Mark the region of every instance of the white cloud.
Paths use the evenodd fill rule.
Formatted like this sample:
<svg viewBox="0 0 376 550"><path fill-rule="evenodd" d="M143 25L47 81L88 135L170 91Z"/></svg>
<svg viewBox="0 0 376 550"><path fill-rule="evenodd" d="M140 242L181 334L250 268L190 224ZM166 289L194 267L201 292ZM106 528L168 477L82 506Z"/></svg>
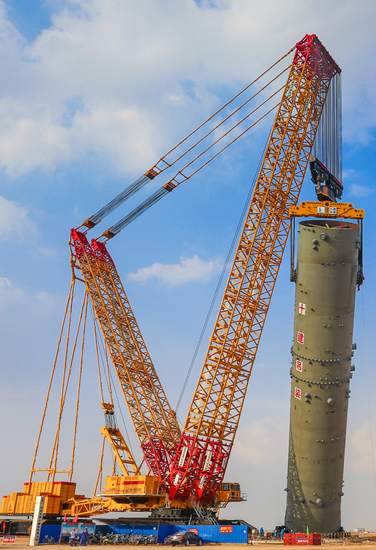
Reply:
<svg viewBox="0 0 376 550"><path fill-rule="evenodd" d="M281 463L281 456L287 459L288 445L288 420L281 416L275 415L269 415L244 428L240 428L238 432L234 452L243 460L249 464L257 466L264 465L275 465Z"/></svg>
<svg viewBox="0 0 376 550"><path fill-rule="evenodd" d="M312 27L344 69L344 107L352 128L347 137L354 142L358 139L370 140L370 129L376 125L376 109L373 97L376 81L375 60L372 54L375 47L373 24L376 14L376 3L368 2L359 9L351 0L308 0L303 3L293 0L286 5L277 0L261 3L251 0L233 0L196 3L192 0L131 1L113 0L78 0L62 2L63 8L52 17L52 26L44 31L29 45L7 18L4 2L0 0L0 28L2 32L0 67L3 75L0 102L0 165L13 177L37 168L48 170L94 154L122 173L143 170L223 102L219 95L227 87L237 91L294 45L307 31L307 13ZM343 41L343 36L351 36L351 40ZM324 8L327 17L320 17Z"/></svg>
<svg viewBox="0 0 376 550"><path fill-rule="evenodd" d="M57 252L55 249L43 247L39 247L38 249L38 253L42 256L48 258L56 256Z"/></svg>
<svg viewBox="0 0 376 550"><path fill-rule="evenodd" d="M0 196L0 241L10 241L12 240L20 242L28 242L33 238L36 232L36 225L29 217L27 208L21 206Z"/></svg>
<svg viewBox="0 0 376 550"><path fill-rule="evenodd" d="M56 297L50 293L45 291L41 291L36 294L36 298L38 302L38 303L47 308L50 308L56 304Z"/></svg>
<svg viewBox="0 0 376 550"><path fill-rule="evenodd" d="M220 270L223 262L220 258L214 260L208 261L203 260L196 255L192 258L185 258L181 255L179 264L167 264L155 263L148 267L138 269L137 272L129 274L128 279L138 282L145 282L153 278L170 285L179 285L194 281L199 281L203 282L209 280L212 275Z"/></svg>
<svg viewBox="0 0 376 550"><path fill-rule="evenodd" d="M347 468L354 471L358 471L371 474L376 466L373 462L373 452L372 445L374 445L371 435L370 426L369 422L366 422L353 434L348 443L347 460Z"/></svg>
<svg viewBox="0 0 376 550"><path fill-rule="evenodd" d="M0 277L0 305L4 307L12 303L21 301L24 297L23 291L19 288L14 286L14 285L9 279L4 277Z"/></svg>
<svg viewBox="0 0 376 550"><path fill-rule="evenodd" d="M55 305L58 299L57 297L49 292L43 291L36 292L35 294L27 291L18 286L9 279L5 277L0 277L0 307L5 308L10 307L15 304L22 304L23 307L35 309L37 307L38 311L41 311L41 308L45 309L49 309Z"/></svg>
<svg viewBox="0 0 376 550"><path fill-rule="evenodd" d="M368 196L374 193L374 189L364 185L354 183L350 185L350 193L357 198L367 197Z"/></svg>

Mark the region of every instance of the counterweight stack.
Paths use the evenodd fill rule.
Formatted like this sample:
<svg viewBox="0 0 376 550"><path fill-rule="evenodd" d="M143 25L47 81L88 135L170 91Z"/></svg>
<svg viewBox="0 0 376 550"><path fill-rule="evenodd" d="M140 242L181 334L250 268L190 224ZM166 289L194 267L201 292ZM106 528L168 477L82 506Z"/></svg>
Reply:
<svg viewBox="0 0 376 550"><path fill-rule="evenodd" d="M341 528L341 504L347 415L350 393L349 384L352 376L353 336L354 312L360 242L359 225L340 220L309 220L299 223L294 333L293 356L291 375L292 379L290 431L286 514L285 523L288 529L298 532L306 531L307 526L311 532L335 532Z"/></svg>

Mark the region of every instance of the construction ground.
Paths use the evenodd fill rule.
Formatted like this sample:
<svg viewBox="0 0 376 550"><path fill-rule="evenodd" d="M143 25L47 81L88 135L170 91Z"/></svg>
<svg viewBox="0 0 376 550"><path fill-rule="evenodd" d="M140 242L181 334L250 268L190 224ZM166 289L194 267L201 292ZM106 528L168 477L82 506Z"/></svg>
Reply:
<svg viewBox="0 0 376 550"><path fill-rule="evenodd" d="M342 547L355 547L361 545L359 544L366 546L367 550L376 550L376 533L370 533L366 534L362 534L360 537L356 536L351 539L341 539L329 540L323 539L323 544L321 544L327 548ZM277 546L281 547L284 544L280 541L253 541L252 543L246 544L237 544L236 546L251 546L262 548L266 546L270 547ZM29 543L29 536L20 536L16 538L15 543L7 546L17 547L17 549L23 549L30 548ZM234 548L235 544L206 543L205 546L220 546L222 550L230 550ZM49 547L48 548L57 546L61 548L61 544L49 544L47 545L43 544L39 546ZM157 544L158 547L171 548L170 545ZM121 545L121 547L126 549L131 547L134 545ZM0 543L0 546L4 547L8 545Z"/></svg>
<svg viewBox="0 0 376 550"><path fill-rule="evenodd" d="M18 549L23 549L30 548L29 543L29 537L20 537L12 546ZM340 543L339 542L335 543L333 541L329 543L325 543L325 547L329 547L332 548L340 546L353 547L357 546L359 543L352 542ZM284 546L281 542L258 542L251 545L260 548L267 546ZM210 543L205 546L220 546L222 550L231 550L236 544L224 544ZM364 541L363 544L365 544L368 550L376 550L376 541L372 541L368 542ZM58 544L53 545L49 544L50 545L41 545L50 548L57 546L60 547L62 546ZM120 545L124 548L129 548L133 547L133 545ZM169 545L158 545L158 547L169 548ZM7 544L1 544L4 548ZM242 544L241 546L248 546L250 545ZM237 546L240 546L238 543Z"/></svg>

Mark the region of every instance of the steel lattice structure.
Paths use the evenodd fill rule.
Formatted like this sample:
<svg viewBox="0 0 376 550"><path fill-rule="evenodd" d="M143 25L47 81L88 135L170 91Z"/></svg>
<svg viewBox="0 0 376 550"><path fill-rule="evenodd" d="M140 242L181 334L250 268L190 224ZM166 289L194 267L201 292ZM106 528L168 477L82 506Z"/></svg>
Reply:
<svg viewBox="0 0 376 550"><path fill-rule="evenodd" d="M193 492L199 498L212 499L224 475L236 432L252 368L290 228L289 208L296 205L331 79L341 71L316 36L306 36L298 45L262 163L220 309L210 341L206 357L190 408L170 476L170 497L180 494L186 498Z"/></svg>
<svg viewBox="0 0 376 550"><path fill-rule="evenodd" d="M181 439L175 417L168 404L113 262L103 241L103 235L110 239L116 232L109 230L89 245L83 232L72 230L71 235L76 255L119 378L146 461L152 471L169 490L171 499L178 497L187 499L193 492L198 499L212 500L223 478L237 429L252 368L290 228L289 208L296 205L319 123L332 78L341 71L315 35L307 36L298 44L264 156L204 364L193 398ZM142 204L139 212L145 211Z"/></svg>
<svg viewBox="0 0 376 550"><path fill-rule="evenodd" d="M109 354L114 365L145 460L153 475L159 478L158 495L153 493L144 506L151 509L165 505L194 507L199 516L200 504L196 501L201 499L205 509L215 507L217 493L224 476L238 426L248 384L291 225L291 217L303 211L305 216L311 212L312 202L296 207L308 162L331 82L342 72L315 35L307 35L296 45L294 59L289 71L287 83L243 117L216 139L212 133L288 70L289 66L235 109L232 102L288 55L290 51L172 149L152 168L71 233L72 267L80 270L92 303L95 318L99 322ZM204 167L275 108L278 109L258 176L207 353L182 434L156 372L113 261L104 242L113 237L148 208ZM187 163L174 177L121 220L89 244L85 233L150 181L182 159ZM47 471L49 476L59 473L73 474L74 445L70 470L58 472L56 468L60 423L73 355L67 375L65 358L58 427L49 469L35 470L34 467L56 362L53 368L31 471L31 476L37 471ZM136 476L141 472L119 430L109 423L101 432L109 441L124 474L130 474L129 465ZM119 509L120 503L96 497L65 502L74 514L90 515ZM280 91L283 98L255 120L248 118ZM246 120L248 125L217 150L211 148ZM342 215L353 211L359 219L363 214L349 205L342 205ZM72 284L65 312L63 326L69 305L69 326L73 300ZM220 114L220 121L217 125L212 124L213 117ZM337 106L334 101L328 116L336 112ZM183 144L186 152L178 153L176 149ZM103 405L105 410L114 409L112 403ZM197 141L192 146L186 141L191 138ZM76 421L78 410L78 392L76 408ZM191 152L194 159L185 158ZM202 145L207 137L210 144ZM224 117L227 106L230 114Z"/></svg>
<svg viewBox="0 0 376 550"><path fill-rule="evenodd" d="M154 475L164 479L169 472L170 462L170 453L175 449L180 437L180 430L156 372L113 261L104 244L93 240L89 244L85 235L73 229L70 235L75 255L86 284L96 316L99 322L128 407L130 415L147 463Z"/></svg>

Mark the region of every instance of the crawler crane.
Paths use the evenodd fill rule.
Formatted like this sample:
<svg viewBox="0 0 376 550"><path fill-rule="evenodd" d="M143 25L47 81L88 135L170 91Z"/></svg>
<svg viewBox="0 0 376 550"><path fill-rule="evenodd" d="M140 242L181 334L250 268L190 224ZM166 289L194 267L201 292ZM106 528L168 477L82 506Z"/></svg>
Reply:
<svg viewBox="0 0 376 550"><path fill-rule="evenodd" d="M239 484L225 484L223 480L236 433L249 380L290 228L290 209L296 206L331 81L339 77L341 70L315 35L306 35L294 48L169 152L117 197L71 232L71 260L74 277L83 281L124 396L149 472L143 476L118 429L112 422L113 403L103 403L106 421L102 433L109 441L124 475L107 477L105 491L92 498L85 498L69 493L69 498L60 498L58 514L87 516L108 511L136 510L153 511L156 516L174 517L193 513L209 521L212 513L231 500L242 501ZM107 249L107 242L151 206L189 179L268 114L277 111L263 158L205 360L182 433L161 385L112 258ZM147 183L185 162L171 179L117 223L89 242L86 234ZM219 130L254 99L262 99L269 84L274 89L279 77L288 69L288 81L216 139ZM58 443L53 446L56 457L47 470L51 485L36 490L31 481L21 495L52 494L54 490ZM272 78L268 84L261 86L266 73L294 51L292 64ZM257 82L261 87L235 110L233 102ZM271 109L268 102L279 93L281 97ZM220 142L237 129L234 140ZM5 513L11 497L0 508Z"/></svg>

